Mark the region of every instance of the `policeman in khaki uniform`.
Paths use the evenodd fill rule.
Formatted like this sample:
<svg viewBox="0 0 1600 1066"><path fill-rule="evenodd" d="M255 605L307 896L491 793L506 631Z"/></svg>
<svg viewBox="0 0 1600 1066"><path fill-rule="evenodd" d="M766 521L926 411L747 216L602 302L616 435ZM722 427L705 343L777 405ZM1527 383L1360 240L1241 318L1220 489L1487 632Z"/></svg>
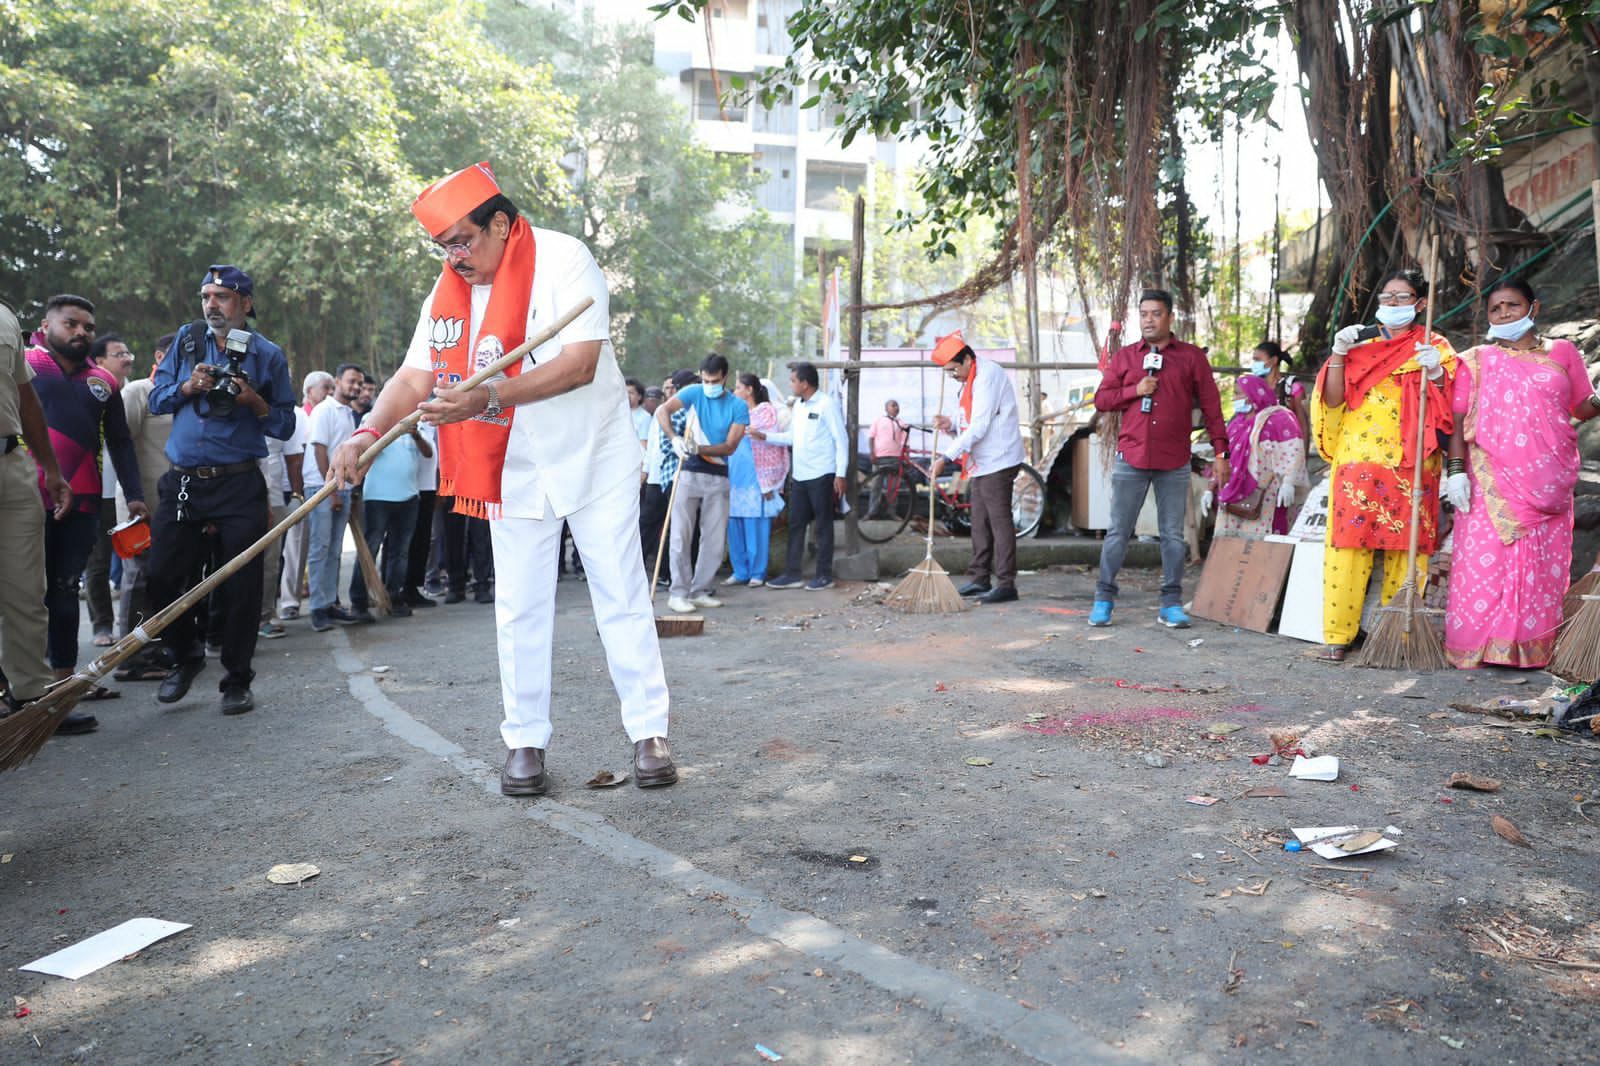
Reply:
<svg viewBox="0 0 1600 1066"><path fill-rule="evenodd" d="M42 468L53 511L58 520L69 512L74 497L61 472L51 444L42 408L30 382L34 375L24 356L19 320L8 306L0 304L0 465L0 663L4 671L7 707L0 710L1 715L42 694L53 679L44 657L46 633L44 535L45 507L39 492L38 470Z"/></svg>

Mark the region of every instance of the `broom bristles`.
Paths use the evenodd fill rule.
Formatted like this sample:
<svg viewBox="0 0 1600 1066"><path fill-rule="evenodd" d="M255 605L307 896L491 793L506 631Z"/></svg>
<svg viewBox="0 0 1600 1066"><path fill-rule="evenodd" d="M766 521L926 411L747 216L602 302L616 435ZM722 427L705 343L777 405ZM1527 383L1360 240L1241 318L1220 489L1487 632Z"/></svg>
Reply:
<svg viewBox="0 0 1600 1066"><path fill-rule="evenodd" d="M19 710L0 720L0 770L7 770L30 762L54 734L61 721L74 710L79 702L98 682L98 675L78 673L53 686L46 694L26 704Z"/></svg>
<svg viewBox="0 0 1600 1066"><path fill-rule="evenodd" d="M1563 606L1563 625L1570 624L1584 606L1583 597L1600 593L1600 570L1591 570L1572 583L1564 597Z"/></svg>
<svg viewBox="0 0 1600 1066"><path fill-rule="evenodd" d="M907 575L883 601L886 606L908 613L955 613L963 610L966 605L947 573L930 554L920 563L909 571Z"/></svg>
<svg viewBox="0 0 1600 1066"><path fill-rule="evenodd" d="M1438 634L1422 607L1422 599L1414 584L1408 582L1398 591L1389 604L1380 608L1378 622L1355 660L1356 666L1381 669L1401 669L1417 672L1446 669L1449 664Z"/></svg>
<svg viewBox="0 0 1600 1066"><path fill-rule="evenodd" d="M1551 673L1571 681L1591 683L1600 677L1600 600L1583 600L1580 607L1563 626L1548 669Z"/></svg>

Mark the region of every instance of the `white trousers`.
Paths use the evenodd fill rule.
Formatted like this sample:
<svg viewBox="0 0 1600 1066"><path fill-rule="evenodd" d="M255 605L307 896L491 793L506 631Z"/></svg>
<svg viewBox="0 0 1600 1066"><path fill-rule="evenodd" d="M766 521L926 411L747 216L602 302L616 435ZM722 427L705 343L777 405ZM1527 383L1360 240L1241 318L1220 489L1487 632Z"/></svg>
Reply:
<svg viewBox="0 0 1600 1066"><path fill-rule="evenodd" d="M621 704L621 717L630 742L667 735L669 700L640 546L637 477L631 474L586 506L566 517L581 559L612 681ZM490 521L494 557L497 635L504 714L501 732L507 748L548 748L552 730L550 715L554 618L562 519L549 514L544 519L504 518Z"/></svg>

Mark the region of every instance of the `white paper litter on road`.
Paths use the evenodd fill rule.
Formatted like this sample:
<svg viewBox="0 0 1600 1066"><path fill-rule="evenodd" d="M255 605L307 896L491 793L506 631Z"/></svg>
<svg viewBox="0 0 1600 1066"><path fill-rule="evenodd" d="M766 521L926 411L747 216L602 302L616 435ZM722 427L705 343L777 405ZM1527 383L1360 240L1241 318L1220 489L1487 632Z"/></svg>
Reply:
<svg viewBox="0 0 1600 1066"><path fill-rule="evenodd" d="M136 918L25 965L19 969L54 975L76 980L161 940L192 927L186 924L149 918Z"/></svg>
<svg viewBox="0 0 1600 1066"><path fill-rule="evenodd" d="M1358 825L1301 828L1291 828L1291 831L1302 844L1308 846L1315 854L1324 859L1333 860L1395 848L1399 844L1386 836L1362 849L1346 852L1339 843L1365 831Z"/></svg>
<svg viewBox="0 0 1600 1066"><path fill-rule="evenodd" d="M1311 758L1296 755L1288 776L1301 779L1320 781L1335 781L1339 774L1339 762L1336 756L1318 756Z"/></svg>

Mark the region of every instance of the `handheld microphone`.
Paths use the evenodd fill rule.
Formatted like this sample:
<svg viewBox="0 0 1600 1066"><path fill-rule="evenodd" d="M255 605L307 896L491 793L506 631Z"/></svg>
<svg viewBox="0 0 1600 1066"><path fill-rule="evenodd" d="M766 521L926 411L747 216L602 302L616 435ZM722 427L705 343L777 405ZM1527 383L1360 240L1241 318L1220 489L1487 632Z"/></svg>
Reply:
<svg viewBox="0 0 1600 1066"><path fill-rule="evenodd" d="M1163 355L1158 351L1153 350L1144 355L1143 367L1148 378L1154 378L1161 369L1163 364ZM1153 410L1154 400L1153 394L1142 397L1140 407L1141 413L1149 414Z"/></svg>

